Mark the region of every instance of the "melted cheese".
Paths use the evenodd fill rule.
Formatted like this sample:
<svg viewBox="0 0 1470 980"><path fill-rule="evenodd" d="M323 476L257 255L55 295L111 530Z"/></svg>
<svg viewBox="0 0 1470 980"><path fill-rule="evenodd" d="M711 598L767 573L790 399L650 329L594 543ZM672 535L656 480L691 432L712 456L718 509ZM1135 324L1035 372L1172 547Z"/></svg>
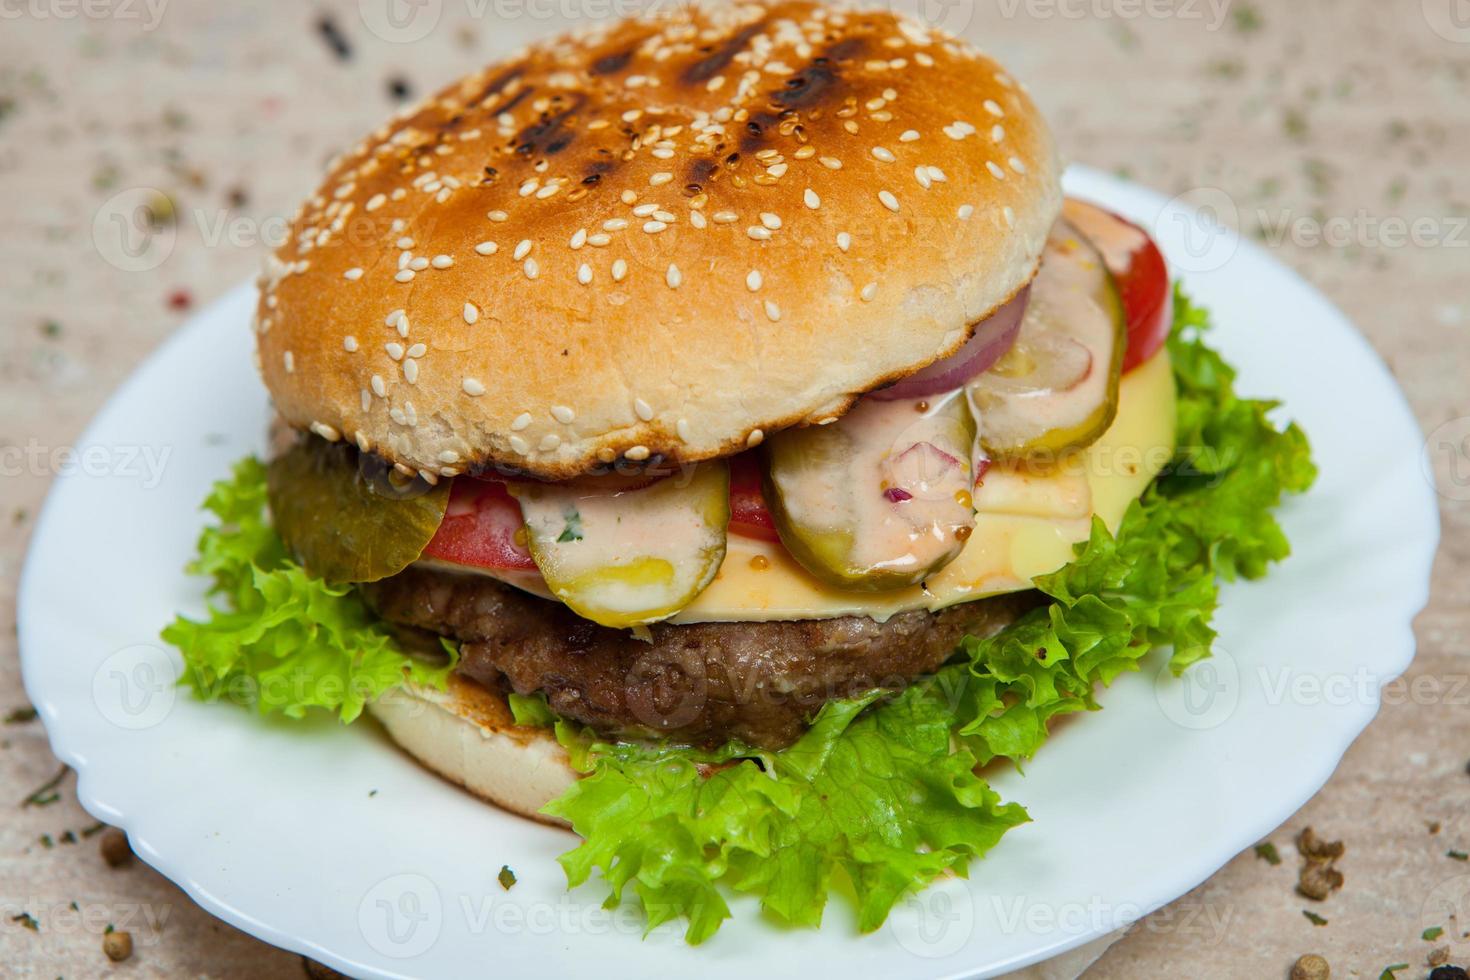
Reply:
<svg viewBox="0 0 1470 980"><path fill-rule="evenodd" d="M976 527L959 557L920 586L890 592L866 593L839 591L813 578L777 544L730 535L726 557L713 583L670 622L675 623L812 619L864 614L881 621L905 610L935 610L960 602L1029 588L1034 577L1052 572L1073 559L1073 545L1088 538L1094 513L1115 531L1128 506L1139 497L1172 455L1175 431L1175 390L1169 356L1162 352L1122 378L1117 418L1095 444L1051 472L1026 472L992 467L975 493Z"/></svg>

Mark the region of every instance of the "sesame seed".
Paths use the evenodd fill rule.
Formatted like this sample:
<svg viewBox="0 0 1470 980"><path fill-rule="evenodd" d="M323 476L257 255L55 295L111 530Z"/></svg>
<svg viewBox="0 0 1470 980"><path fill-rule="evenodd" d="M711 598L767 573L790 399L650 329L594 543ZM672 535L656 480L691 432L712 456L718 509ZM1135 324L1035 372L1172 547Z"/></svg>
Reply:
<svg viewBox="0 0 1470 980"><path fill-rule="evenodd" d="M776 214L768 212L764 212L759 215L762 225L766 228L773 231L778 230L782 227L782 220Z"/></svg>
<svg viewBox="0 0 1470 980"><path fill-rule="evenodd" d="M535 192L539 185L539 178L532 178L523 183L519 189L519 195L524 198Z"/></svg>
<svg viewBox="0 0 1470 980"><path fill-rule="evenodd" d="M605 221L602 227L604 231L613 232L624 230L630 225L626 219L618 218Z"/></svg>
<svg viewBox="0 0 1470 980"><path fill-rule="evenodd" d="M336 442L341 438L340 433L334 428L321 422L313 421L310 426L310 430L314 433L331 442Z"/></svg>
<svg viewBox="0 0 1470 980"><path fill-rule="evenodd" d="M347 269L343 274L344 278L349 281L356 281L362 278L364 271L358 267Z"/></svg>
<svg viewBox="0 0 1470 980"><path fill-rule="evenodd" d="M588 236L588 244L599 248L607 246L611 241L611 237L605 233L596 233Z"/></svg>
<svg viewBox="0 0 1470 980"><path fill-rule="evenodd" d="M852 236L846 232L840 232L837 236L836 242L840 250L845 253L849 252L852 244Z"/></svg>
<svg viewBox="0 0 1470 980"><path fill-rule="evenodd" d="M759 241L766 241L772 239L773 235L769 229L759 226L752 226L747 229L747 234L751 239Z"/></svg>
<svg viewBox="0 0 1470 980"><path fill-rule="evenodd" d="M468 324L472 325L476 323L479 317L479 310L471 303L465 302L462 313L464 321Z"/></svg>
<svg viewBox="0 0 1470 980"><path fill-rule="evenodd" d="M689 219L692 226L697 229L705 229L707 226L707 220L702 212L696 210L690 212Z"/></svg>
<svg viewBox="0 0 1470 980"><path fill-rule="evenodd" d="M516 435L511 435L509 441L512 448L517 454L526 455L529 451L530 447L526 440L520 436Z"/></svg>
<svg viewBox="0 0 1470 980"><path fill-rule="evenodd" d="M405 348L401 344L394 342L389 342L384 345L385 350L393 360L397 361L402 360L405 354Z"/></svg>
<svg viewBox="0 0 1470 980"><path fill-rule="evenodd" d="M522 260L529 254L533 247L533 242L530 240L522 240L516 247L513 253L513 259L518 262Z"/></svg>
<svg viewBox="0 0 1470 980"><path fill-rule="evenodd" d="M416 358L423 357L427 351L426 345L422 343L416 343L407 349L406 356Z"/></svg>
<svg viewBox="0 0 1470 980"><path fill-rule="evenodd" d="M371 410L372 397L371 392L364 388L360 390L360 402L361 410L365 413ZM358 439L360 444L362 439ZM361 436L360 431L357 435Z"/></svg>
<svg viewBox="0 0 1470 980"><path fill-rule="evenodd" d="M975 210L974 206L970 204L964 204L958 210L957 215L960 220L965 221L969 220L973 215Z"/></svg>
<svg viewBox="0 0 1470 980"><path fill-rule="evenodd" d="M625 189L621 194L620 198L625 205L632 205L637 201L638 197L637 193L629 189Z"/></svg>
<svg viewBox="0 0 1470 980"><path fill-rule="evenodd" d="M977 132L976 128L971 124L967 122L957 120L950 125L944 128L945 134L956 141L961 141Z"/></svg>
<svg viewBox="0 0 1470 980"><path fill-rule="evenodd" d="M917 141L921 139L921 135L918 131L910 129L904 132L900 137L900 142L908 143Z"/></svg>
<svg viewBox="0 0 1470 980"><path fill-rule="evenodd" d="M645 203L634 208L632 213L635 217L642 218L646 218L650 217L659 210L659 205L655 203Z"/></svg>
<svg viewBox="0 0 1470 980"><path fill-rule="evenodd" d="M667 229L668 225L661 221L648 221L643 226L643 232L650 234L657 234Z"/></svg>
<svg viewBox="0 0 1470 980"><path fill-rule="evenodd" d="M575 420L575 412L569 407L561 405L553 405L551 408L551 414L555 420L563 424L569 424Z"/></svg>
<svg viewBox="0 0 1470 980"><path fill-rule="evenodd" d="M409 268L416 272L426 270L430 265L430 261L426 258L418 257L413 259L409 264Z"/></svg>
<svg viewBox="0 0 1470 980"><path fill-rule="evenodd" d="M544 200L549 198L560 192L561 188L561 183L551 183L540 188L535 195L538 200Z"/></svg>
<svg viewBox="0 0 1470 980"><path fill-rule="evenodd" d="M784 176L789 171L789 165L783 162L768 167L766 172L770 176L778 179Z"/></svg>
<svg viewBox="0 0 1470 980"><path fill-rule="evenodd" d="M504 222L508 220L508 215L505 211L499 210L495 210L488 213L487 217L493 222Z"/></svg>
<svg viewBox="0 0 1470 980"><path fill-rule="evenodd" d="M778 304L768 299L764 304L764 310L769 320L773 322L779 322L781 318L781 310Z"/></svg>
<svg viewBox="0 0 1470 980"><path fill-rule="evenodd" d="M383 193L377 193L366 202L365 210L369 212L375 211L385 203L387 199Z"/></svg>
<svg viewBox="0 0 1470 980"><path fill-rule="evenodd" d="M440 462L450 464L458 462L460 458L457 452L450 450L444 450L439 453L437 457Z"/></svg>
<svg viewBox="0 0 1470 980"><path fill-rule="evenodd" d="M929 175L927 168L921 165L915 169L914 175L917 182L926 190L931 189L933 181Z"/></svg>
<svg viewBox="0 0 1470 980"><path fill-rule="evenodd" d="M748 289L752 292L756 292L762 287L763 281L763 275L757 270L753 270L747 275L746 282Z"/></svg>
<svg viewBox="0 0 1470 980"><path fill-rule="evenodd" d="M405 236L399 238L396 243L396 247L405 250L414 248L415 243L414 239L410 237Z"/></svg>
<svg viewBox="0 0 1470 980"><path fill-rule="evenodd" d="M729 211L720 211L712 215L712 220L718 224L730 224L734 223L738 220L738 216L735 212Z"/></svg>
<svg viewBox="0 0 1470 980"><path fill-rule="evenodd" d="M747 448L753 448L759 445L763 442L764 436L763 430L756 429L751 432L747 438Z"/></svg>
<svg viewBox="0 0 1470 980"><path fill-rule="evenodd" d="M1004 140L1006 135L1004 127L1000 124L995 124L991 131L991 139L993 143L999 144Z"/></svg>
<svg viewBox="0 0 1470 980"><path fill-rule="evenodd" d="M288 374L294 372L294 353L286 350L283 354L283 365L284 369Z"/></svg>
<svg viewBox="0 0 1470 980"><path fill-rule="evenodd" d="M452 267L453 263L453 258L445 254L441 254L436 256L432 259L431 264L435 269L446 269Z"/></svg>
<svg viewBox="0 0 1470 980"><path fill-rule="evenodd" d="M656 187L665 185L674 181L674 175L670 172L657 172L650 176L649 181L650 185Z"/></svg>
<svg viewBox="0 0 1470 980"><path fill-rule="evenodd" d="M590 265L584 263L579 266L577 276L579 283L583 285L589 285L593 280L593 271Z"/></svg>
<svg viewBox="0 0 1470 980"><path fill-rule="evenodd" d="M1027 173L1026 165L1018 157L1012 156L1008 160L1008 165L1017 173L1023 175Z"/></svg>
<svg viewBox="0 0 1470 980"><path fill-rule="evenodd" d="M841 170L843 165L840 159L825 156L820 158L820 161L823 166L831 170Z"/></svg>
<svg viewBox="0 0 1470 980"><path fill-rule="evenodd" d="M807 188L804 193L804 202L807 207L813 210L819 209L821 205L821 200L814 190Z"/></svg>
<svg viewBox="0 0 1470 980"><path fill-rule="evenodd" d="M470 377L465 377L462 381L462 388L465 393L472 397L478 397L484 394L486 390L484 384L477 379Z"/></svg>
<svg viewBox="0 0 1470 980"><path fill-rule="evenodd" d="M418 362L410 357L404 360L402 367L405 380L410 384L416 384L418 377Z"/></svg>
<svg viewBox="0 0 1470 980"><path fill-rule="evenodd" d="M896 162L896 156L889 150L880 146L872 148L872 155L877 159L883 162L890 163Z"/></svg>
<svg viewBox="0 0 1470 980"><path fill-rule="evenodd" d="M1015 221L1015 215L1013 209L1009 206L1005 206L1002 211L1004 219L1009 227L1014 227Z"/></svg>
<svg viewBox="0 0 1470 980"><path fill-rule="evenodd" d="M986 166L990 173L998 180L1004 180L1006 176L1004 170L993 161L987 161Z"/></svg>
<svg viewBox="0 0 1470 980"><path fill-rule="evenodd" d="M987 99L983 104L984 108L992 115L999 118L1005 116L1003 109L993 100Z"/></svg>
<svg viewBox="0 0 1470 980"><path fill-rule="evenodd" d="M395 280L401 283L406 283L412 281L415 277L416 273L410 269L403 269L395 274Z"/></svg>
<svg viewBox="0 0 1470 980"><path fill-rule="evenodd" d="M628 265L626 261L622 259L617 259L613 264L611 271L615 282L621 282L626 278L628 271Z"/></svg>
<svg viewBox="0 0 1470 980"><path fill-rule="evenodd" d="M343 343L344 349L348 352L355 352L359 349L359 345L355 336L349 335L344 337Z"/></svg>
<svg viewBox="0 0 1470 980"><path fill-rule="evenodd" d="M650 421L654 415L653 409L646 401L641 398L635 398L634 403L634 408L635 412L640 419L644 421Z"/></svg>
<svg viewBox="0 0 1470 980"><path fill-rule="evenodd" d="M870 302L876 297L879 285L875 282L871 282L862 288L860 295L863 301Z"/></svg>
<svg viewBox="0 0 1470 980"><path fill-rule="evenodd" d="M370 386L374 394L380 397L386 397L386 386L384 380L380 375L374 374L370 380Z"/></svg>
<svg viewBox="0 0 1470 980"><path fill-rule="evenodd" d="M888 190L879 191L878 197L883 206L895 213L899 212L900 206L898 199Z"/></svg>
<svg viewBox="0 0 1470 980"><path fill-rule="evenodd" d="M692 435L691 427L687 419L679 418L676 424L676 431L680 439L687 442L691 441Z"/></svg>
<svg viewBox="0 0 1470 980"><path fill-rule="evenodd" d="M683 281L682 274L676 264L671 263L668 268L666 275L666 282L671 289L675 289L679 288Z"/></svg>
<svg viewBox="0 0 1470 980"><path fill-rule="evenodd" d="M640 445L631 447L624 454L629 460L638 461L646 460L650 455L650 451L647 447Z"/></svg>
<svg viewBox="0 0 1470 980"><path fill-rule="evenodd" d="M512 431L521 431L527 428L533 421L531 414L527 412L523 412L514 419L511 424Z"/></svg>
<svg viewBox="0 0 1470 980"><path fill-rule="evenodd" d="M572 250L579 250L586 244L588 236L588 232L586 228L581 228L574 233L569 242L569 245Z"/></svg>
<svg viewBox="0 0 1470 980"><path fill-rule="evenodd" d="M538 278L540 269L538 264L534 258L526 258L523 268L524 273L528 279L534 280Z"/></svg>
<svg viewBox="0 0 1470 980"><path fill-rule="evenodd" d="M476 245L474 249L479 255L486 256L494 254L498 249L497 243L491 241L485 241Z"/></svg>
<svg viewBox="0 0 1470 980"><path fill-rule="evenodd" d="M654 211L653 217L657 220L670 224L677 222L677 217L670 212L663 210Z"/></svg>

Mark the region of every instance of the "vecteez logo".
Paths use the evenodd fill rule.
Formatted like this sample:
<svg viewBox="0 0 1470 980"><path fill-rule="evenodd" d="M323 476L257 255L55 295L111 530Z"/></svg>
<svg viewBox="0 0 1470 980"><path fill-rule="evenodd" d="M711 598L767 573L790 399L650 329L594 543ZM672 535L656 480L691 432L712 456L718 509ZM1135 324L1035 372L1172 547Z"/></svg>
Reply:
<svg viewBox="0 0 1470 980"><path fill-rule="evenodd" d="M1435 34L1448 41L1460 44L1470 44L1470 0L1421 0L1422 15L1426 23Z"/></svg>
<svg viewBox="0 0 1470 980"><path fill-rule="evenodd" d="M437 26L443 14L443 0L358 0L359 14L365 27L378 38L389 43L412 43L427 37Z"/></svg>
<svg viewBox="0 0 1470 980"><path fill-rule="evenodd" d="M1156 700L1163 714L1172 722L1182 728L1198 731L1214 729L1229 721L1239 705L1242 685L1239 666L1234 657L1217 643L1210 658L1192 664L1176 677L1167 662L1162 665L1155 676L1154 688Z"/></svg>
<svg viewBox="0 0 1470 980"><path fill-rule="evenodd" d="M401 873L382 879L370 888L359 903L358 924L360 933L372 949L384 956L397 959L413 958L425 953L438 941L443 925L443 901L437 886L423 874Z"/></svg>
<svg viewBox="0 0 1470 980"><path fill-rule="evenodd" d="M1196 187L1168 200L1154 221L1152 230L1155 239L1177 245L1169 250L1169 258L1172 264L1187 272L1202 273L1220 270L1234 257L1239 245L1239 238L1235 231L1240 225L1239 210L1232 197L1222 189L1214 187Z"/></svg>
<svg viewBox="0 0 1470 980"><path fill-rule="evenodd" d="M105 659L94 674L92 684L93 701L99 713L112 725L128 731L146 730L162 723L172 711L177 698L180 662L172 653L152 644L138 644L118 650Z"/></svg>

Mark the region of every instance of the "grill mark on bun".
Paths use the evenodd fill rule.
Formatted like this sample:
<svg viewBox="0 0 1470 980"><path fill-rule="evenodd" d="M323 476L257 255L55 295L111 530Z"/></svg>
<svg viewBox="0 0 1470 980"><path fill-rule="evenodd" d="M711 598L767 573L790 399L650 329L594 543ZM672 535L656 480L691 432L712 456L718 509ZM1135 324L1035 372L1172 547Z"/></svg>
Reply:
<svg viewBox="0 0 1470 980"><path fill-rule="evenodd" d="M625 50L601 56L593 60L589 67L590 73L595 76L600 76L616 74L624 70L632 60L637 50L636 44Z"/></svg>
<svg viewBox="0 0 1470 980"><path fill-rule="evenodd" d="M707 56L692 63L683 71L682 80L689 84L705 84L729 66L736 56L746 49L750 42L765 29L768 23L766 19L762 19L738 31L718 47L700 49L711 52Z"/></svg>
<svg viewBox="0 0 1470 980"><path fill-rule="evenodd" d="M490 80L481 90L479 94L469 100L469 104L477 106L481 105L493 96L497 95L513 82L524 75L527 67L523 64L515 64L505 69Z"/></svg>
<svg viewBox="0 0 1470 980"><path fill-rule="evenodd" d="M586 95L576 94L568 107L556 112L544 112L539 122L527 126L517 134L515 152L522 157L543 155L550 156L558 154L575 140L575 133L566 129L566 123L586 104Z"/></svg>

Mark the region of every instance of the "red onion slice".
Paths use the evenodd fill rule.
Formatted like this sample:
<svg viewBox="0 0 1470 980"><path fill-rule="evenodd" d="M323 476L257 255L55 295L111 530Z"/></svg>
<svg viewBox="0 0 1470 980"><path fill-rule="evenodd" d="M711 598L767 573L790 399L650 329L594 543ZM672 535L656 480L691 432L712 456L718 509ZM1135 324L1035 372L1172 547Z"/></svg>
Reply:
<svg viewBox="0 0 1470 980"><path fill-rule="evenodd" d="M917 373L888 387L871 392L866 396L879 400L898 400L924 397L957 389L998 361L1013 345L1020 328L1029 297L1029 285L977 326L972 338L956 353L930 365Z"/></svg>

